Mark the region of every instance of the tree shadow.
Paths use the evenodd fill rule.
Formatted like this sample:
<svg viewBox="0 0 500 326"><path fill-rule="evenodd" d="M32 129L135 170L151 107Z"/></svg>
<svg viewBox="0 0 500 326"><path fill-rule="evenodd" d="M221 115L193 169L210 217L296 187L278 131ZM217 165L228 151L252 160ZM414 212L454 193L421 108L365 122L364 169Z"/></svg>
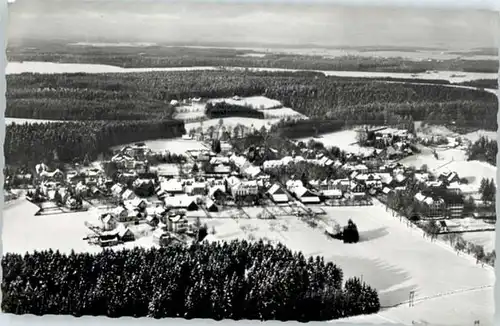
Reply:
<svg viewBox="0 0 500 326"><path fill-rule="evenodd" d="M359 233L359 242L365 242L374 240L386 236L390 232L388 232L386 227L380 227L382 228L372 229L374 230L364 231Z"/></svg>

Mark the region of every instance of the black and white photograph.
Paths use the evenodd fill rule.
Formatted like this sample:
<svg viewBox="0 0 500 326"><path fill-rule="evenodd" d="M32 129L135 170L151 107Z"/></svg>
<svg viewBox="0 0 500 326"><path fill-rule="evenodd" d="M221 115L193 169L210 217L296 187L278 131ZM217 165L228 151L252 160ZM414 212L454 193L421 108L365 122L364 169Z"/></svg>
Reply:
<svg viewBox="0 0 500 326"><path fill-rule="evenodd" d="M500 14L492 8L366 4L333 1L288 1L94 0L8 0L5 28L6 85L2 235L1 311L19 319L23 316L66 315L68 322L93 315L97 324L106 317L152 319L313 322L414 325L494 325L497 126Z"/></svg>

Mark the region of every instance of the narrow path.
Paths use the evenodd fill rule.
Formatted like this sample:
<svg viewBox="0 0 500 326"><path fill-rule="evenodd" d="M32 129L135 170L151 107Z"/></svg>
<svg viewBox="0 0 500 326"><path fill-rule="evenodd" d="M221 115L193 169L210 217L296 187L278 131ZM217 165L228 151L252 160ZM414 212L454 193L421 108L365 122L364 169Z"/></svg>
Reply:
<svg viewBox="0 0 500 326"><path fill-rule="evenodd" d="M433 299L444 297L447 297L459 294L473 292L482 290L495 287L493 286L495 285L484 285L486 286L482 286L466 289L457 290L446 292L440 293L433 295L418 298L418 297L413 300L414 303L426 301ZM392 308L406 304L409 304L409 300L406 300L400 303L388 306L387 306L380 307L385 309L388 308Z"/></svg>

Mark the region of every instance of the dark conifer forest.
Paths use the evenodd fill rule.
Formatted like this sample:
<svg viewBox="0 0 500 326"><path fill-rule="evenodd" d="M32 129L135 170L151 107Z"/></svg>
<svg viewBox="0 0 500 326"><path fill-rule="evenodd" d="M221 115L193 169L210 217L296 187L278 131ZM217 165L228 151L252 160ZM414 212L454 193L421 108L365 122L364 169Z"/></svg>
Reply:
<svg viewBox="0 0 500 326"><path fill-rule="evenodd" d="M108 120L113 122L90 122L64 126L59 124L32 127L8 126L5 152L9 163L24 163L49 157L49 152L38 153L34 145L42 142L56 145L41 148L57 148L61 152L60 161L83 156L88 150L91 155L108 145L115 145L121 139L145 140L160 136L165 137L179 136L183 128L181 122L172 121L174 109L170 104L171 99L180 100L195 97L205 99L222 97L263 95L281 101L285 107L289 107L311 118L311 122L290 122L281 125L281 132L285 137L296 132L304 136L333 131L345 125L368 124L385 124L389 116L407 117L412 120L446 125L453 121L456 127L496 130L498 102L494 94L478 89L467 89L438 85L401 83L351 78L327 77L319 73L305 72L249 72L224 70L216 71L159 72L119 74L54 74L50 75L24 74L7 76L7 117L32 118L69 121ZM36 136L17 137L21 127L34 131ZM112 128L122 133L112 137L106 137ZM99 136L106 140L100 145L94 145ZM84 145L72 146L81 140ZM153 127L149 128L150 121L154 121Z"/></svg>
<svg viewBox="0 0 500 326"><path fill-rule="evenodd" d="M3 257L2 308L5 313L40 315L44 314L103 315L111 317L170 317L228 319L322 321L363 314L376 313L380 308L379 298L375 290L354 277L344 281L341 269L320 257L305 258L301 253L295 253L280 244L274 246L261 242L234 241L222 244L197 244L186 247L174 246L158 249L139 249L119 251L106 250L98 254L62 254L58 252L46 251L23 255L7 254Z"/></svg>

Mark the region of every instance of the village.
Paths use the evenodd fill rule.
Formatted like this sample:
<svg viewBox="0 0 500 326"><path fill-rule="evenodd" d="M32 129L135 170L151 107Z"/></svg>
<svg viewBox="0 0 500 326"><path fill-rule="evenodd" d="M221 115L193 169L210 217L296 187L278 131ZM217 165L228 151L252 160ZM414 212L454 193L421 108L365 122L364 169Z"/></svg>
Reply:
<svg viewBox="0 0 500 326"><path fill-rule="evenodd" d="M359 154L330 155L313 140L308 144L295 140L296 150L280 158L276 149L257 145L238 152L233 147L221 123L209 133L191 131L178 141L201 143L203 149L186 149L185 154L170 153L168 147L162 151L152 150L144 143L131 144L115 151L113 156L107 160L66 167L64 172L41 163L36 166L34 174L18 175L16 181L17 187L29 186L25 197L40 208L35 215L81 212L97 215L84 222L90 233L82 240L101 247L108 247L148 237L156 245L167 245L173 242L216 240L216 227L209 229L206 222L214 219L253 220L278 220L289 217L296 217L313 227L322 229L329 236L342 239L342 227L336 219L327 213L329 207L372 207L376 201L397 212L404 202L406 211L402 213L413 224L436 235L452 233L493 231L496 218L492 203L487 203L478 188L471 185L455 171L442 172L436 175L427 167L416 168L401 164L400 160L413 156L424 144L435 143L434 139L417 139L410 131L386 127L358 130L359 140L369 149ZM304 170L313 166L326 178L304 178ZM448 148L467 147L458 140L451 139L446 142Z"/></svg>

